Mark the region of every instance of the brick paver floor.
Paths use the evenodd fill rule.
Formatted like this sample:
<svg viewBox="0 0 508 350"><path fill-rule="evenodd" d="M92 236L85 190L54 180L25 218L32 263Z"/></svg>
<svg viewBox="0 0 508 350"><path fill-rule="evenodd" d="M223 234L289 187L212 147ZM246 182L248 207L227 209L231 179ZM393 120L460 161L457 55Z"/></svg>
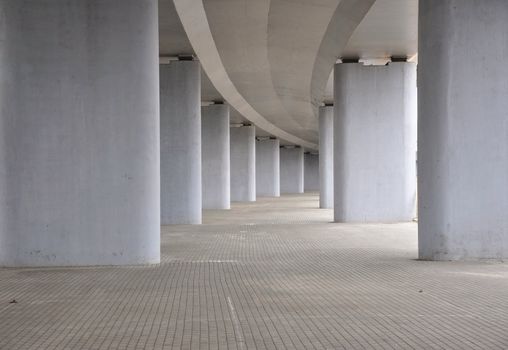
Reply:
<svg viewBox="0 0 508 350"><path fill-rule="evenodd" d="M0 269L0 349L350 349L508 349L508 264L492 262L417 262L417 228L414 223L394 224L331 224L332 211L317 209L317 195L307 194L260 200L255 203L236 204L231 211L212 211L205 213L204 226L167 226L162 228L162 262L160 266L76 268Z"/></svg>

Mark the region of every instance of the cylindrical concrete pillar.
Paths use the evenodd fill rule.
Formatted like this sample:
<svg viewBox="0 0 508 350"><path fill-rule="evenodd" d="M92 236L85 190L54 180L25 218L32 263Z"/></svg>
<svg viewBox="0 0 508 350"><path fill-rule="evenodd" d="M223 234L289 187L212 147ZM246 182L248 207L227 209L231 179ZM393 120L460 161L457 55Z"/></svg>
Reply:
<svg viewBox="0 0 508 350"><path fill-rule="evenodd" d="M293 194L304 193L304 153L303 148L299 147L290 148L288 147L280 147L280 179L281 193L288 194Z"/></svg>
<svg viewBox="0 0 508 350"><path fill-rule="evenodd" d="M419 87L418 173L419 177L419 255L421 259L440 260L475 259L508 259L508 126L507 122L508 100L508 68L506 64L508 48L508 2L504 0L420 0L419 61L418 77ZM464 57L454 61L453 57Z"/></svg>
<svg viewBox="0 0 508 350"><path fill-rule="evenodd" d="M54 266L135 264L158 263L160 258L159 86L158 71L158 17L156 0L71 1L0 0L0 106L0 266Z"/></svg>
<svg viewBox="0 0 508 350"><path fill-rule="evenodd" d="M320 190L319 177L319 155L315 153L304 153L304 192L316 192Z"/></svg>
<svg viewBox="0 0 508 350"><path fill-rule="evenodd" d="M233 127L230 129L231 159L231 201L256 201L256 171L255 126L243 126L241 127Z"/></svg>
<svg viewBox="0 0 508 350"><path fill-rule="evenodd" d="M280 141L277 139L263 139L256 142L256 186L257 196L276 197L280 197Z"/></svg>
<svg viewBox="0 0 508 350"><path fill-rule="evenodd" d="M364 66L360 64L339 64L335 65L334 142L334 206L335 222L395 222L412 220L415 214L416 180L416 65L412 63L401 63L391 63L387 66Z"/></svg>
<svg viewBox="0 0 508 350"><path fill-rule="evenodd" d="M324 106L319 108L319 170L320 192L320 208L327 209L333 208L333 200L334 196L333 183L333 112L333 106Z"/></svg>
<svg viewBox="0 0 508 350"><path fill-rule="evenodd" d="M203 209L230 209L230 120L229 105L217 104L202 107L202 173Z"/></svg>
<svg viewBox="0 0 508 350"><path fill-rule="evenodd" d="M198 61L173 61L169 64L160 65L160 89L161 109L160 113L161 127L161 220L162 225L177 224L200 224L202 220L201 141L201 103L200 66Z"/></svg>

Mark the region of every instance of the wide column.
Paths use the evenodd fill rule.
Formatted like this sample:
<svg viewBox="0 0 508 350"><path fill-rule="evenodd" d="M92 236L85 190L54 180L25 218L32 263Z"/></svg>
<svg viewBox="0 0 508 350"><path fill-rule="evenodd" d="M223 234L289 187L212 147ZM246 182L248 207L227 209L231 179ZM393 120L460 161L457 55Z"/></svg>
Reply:
<svg viewBox="0 0 508 350"><path fill-rule="evenodd" d="M249 202L256 201L256 171L255 126L243 126L241 127L234 127L230 128L231 148L231 201L244 201Z"/></svg>
<svg viewBox="0 0 508 350"><path fill-rule="evenodd" d="M404 63L391 63L386 66L366 66L352 63L335 65L334 142L334 216L336 222L395 222L412 220L415 213L416 177L416 64Z"/></svg>
<svg viewBox="0 0 508 350"><path fill-rule="evenodd" d="M280 147L280 178L281 193L292 194L304 193L304 152L302 147Z"/></svg>
<svg viewBox="0 0 508 350"><path fill-rule="evenodd" d="M271 138L269 139L261 139L256 142L256 186L257 196L276 197L280 197L280 140Z"/></svg>
<svg viewBox="0 0 508 350"><path fill-rule="evenodd" d="M313 153L308 152L304 154L304 192L315 192L319 191L320 187L319 180L319 154Z"/></svg>
<svg viewBox="0 0 508 350"><path fill-rule="evenodd" d="M230 114L229 105L219 104L202 107L202 173L203 209L230 209Z"/></svg>
<svg viewBox="0 0 508 350"><path fill-rule="evenodd" d="M508 42L505 37L508 32L508 2L504 0L433 0L420 0L419 71L418 75L419 87L419 253L420 259L443 260L472 259L506 259L508 255L508 97L508 67L507 62Z"/></svg>
<svg viewBox="0 0 508 350"><path fill-rule="evenodd" d="M137 264L158 263L160 258L160 218L158 32L157 0L120 0L98 1L49 0L0 0L0 6L0 220L0 266L53 266Z"/></svg>
<svg viewBox="0 0 508 350"><path fill-rule="evenodd" d="M198 61L182 60L160 65L161 129L161 221L163 225L176 224L200 224L202 220L201 130L201 105L200 66Z"/></svg>
<svg viewBox="0 0 508 350"><path fill-rule="evenodd" d="M333 182L333 116L334 106L323 106L319 108L319 170L320 192L320 208L329 209L333 208L334 195Z"/></svg>

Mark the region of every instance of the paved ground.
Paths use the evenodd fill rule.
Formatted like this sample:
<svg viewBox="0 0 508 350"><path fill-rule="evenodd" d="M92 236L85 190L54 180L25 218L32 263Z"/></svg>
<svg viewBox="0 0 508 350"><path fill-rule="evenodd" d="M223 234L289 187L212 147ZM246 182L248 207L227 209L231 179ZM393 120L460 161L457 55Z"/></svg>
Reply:
<svg viewBox="0 0 508 350"><path fill-rule="evenodd" d="M331 211L317 209L317 198L314 194L262 200L256 203L235 205L230 212L206 212L205 225L163 227L163 263L156 267L29 269L0 269L0 349L342 349L508 349L508 264L492 263L437 263L416 261L416 224L358 225L330 224Z"/></svg>

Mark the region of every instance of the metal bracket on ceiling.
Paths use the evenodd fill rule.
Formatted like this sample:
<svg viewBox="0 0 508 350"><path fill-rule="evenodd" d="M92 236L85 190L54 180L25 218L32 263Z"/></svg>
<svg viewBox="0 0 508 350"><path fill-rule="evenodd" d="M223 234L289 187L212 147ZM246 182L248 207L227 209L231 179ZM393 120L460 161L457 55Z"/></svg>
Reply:
<svg viewBox="0 0 508 350"><path fill-rule="evenodd" d="M159 56L159 64L169 64L174 61L192 61L197 60L196 56L195 56L191 54L180 54L182 55L168 56Z"/></svg>
<svg viewBox="0 0 508 350"><path fill-rule="evenodd" d="M231 122L230 127L237 128L251 126L253 125L249 123L232 123Z"/></svg>
<svg viewBox="0 0 508 350"><path fill-rule="evenodd" d="M195 60L195 56L191 54L182 54L177 56L179 61L191 61Z"/></svg>

